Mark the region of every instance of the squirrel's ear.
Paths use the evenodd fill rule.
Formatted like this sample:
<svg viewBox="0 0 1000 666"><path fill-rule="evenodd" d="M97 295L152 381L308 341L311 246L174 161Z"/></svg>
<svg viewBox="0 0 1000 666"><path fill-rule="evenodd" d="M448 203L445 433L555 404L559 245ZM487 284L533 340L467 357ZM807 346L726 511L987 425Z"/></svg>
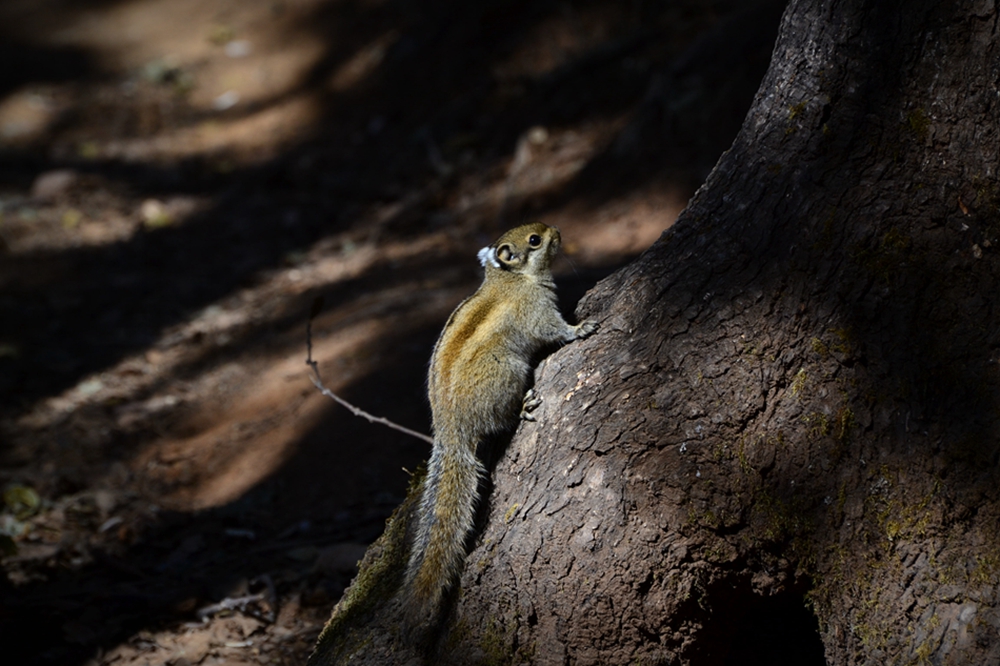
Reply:
<svg viewBox="0 0 1000 666"><path fill-rule="evenodd" d="M485 267L490 264L497 268L500 268L500 264L497 260L496 256L496 252L493 248L488 246L479 250L477 256L482 266Z"/></svg>
<svg viewBox="0 0 1000 666"><path fill-rule="evenodd" d="M510 263L517 258L517 255L509 244L504 244L495 250L495 257L501 262L506 263Z"/></svg>

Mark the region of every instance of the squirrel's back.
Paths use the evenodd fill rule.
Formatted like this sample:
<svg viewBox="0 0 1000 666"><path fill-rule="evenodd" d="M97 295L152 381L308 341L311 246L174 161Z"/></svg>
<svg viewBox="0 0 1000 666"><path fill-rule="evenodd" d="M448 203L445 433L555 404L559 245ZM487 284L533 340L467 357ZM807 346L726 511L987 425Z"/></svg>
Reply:
<svg viewBox="0 0 1000 666"><path fill-rule="evenodd" d="M410 616L421 622L436 617L444 591L457 579L463 563L467 538L472 528L480 478L485 471L475 452L482 442L515 426L532 372L532 361L542 348L589 334L596 326L589 322L574 327L566 323L558 309L550 265L560 243L558 230L536 222L509 231L479 254L487 273L482 286L453 311L434 349L429 370L428 387L435 439L419 509L419 522L406 576L405 600Z"/></svg>

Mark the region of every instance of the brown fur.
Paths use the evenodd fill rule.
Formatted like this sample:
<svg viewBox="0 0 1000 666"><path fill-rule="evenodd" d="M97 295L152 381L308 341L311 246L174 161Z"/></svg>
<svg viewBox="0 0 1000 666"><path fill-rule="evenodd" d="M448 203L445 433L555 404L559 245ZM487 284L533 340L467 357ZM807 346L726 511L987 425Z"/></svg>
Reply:
<svg viewBox="0 0 1000 666"><path fill-rule="evenodd" d="M558 309L550 265L561 243L558 230L536 222L511 230L484 251L485 279L478 291L459 305L447 322L432 355L428 382L435 441L421 498L418 527L409 562L403 596L409 617L416 623L432 622L437 617L445 590L456 581L464 561L466 540L472 528L479 482L484 469L475 452L483 441L516 425L532 370L531 361L542 348L587 336L597 328L592 321L573 326L566 323ZM524 402L525 411L534 406Z"/></svg>

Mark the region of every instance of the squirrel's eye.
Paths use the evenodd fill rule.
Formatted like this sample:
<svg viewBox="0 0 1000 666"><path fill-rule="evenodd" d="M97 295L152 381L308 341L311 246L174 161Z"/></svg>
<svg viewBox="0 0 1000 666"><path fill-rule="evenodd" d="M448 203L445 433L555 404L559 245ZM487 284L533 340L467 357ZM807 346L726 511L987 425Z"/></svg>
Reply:
<svg viewBox="0 0 1000 666"><path fill-rule="evenodd" d="M536 234L533 234L529 237L528 242L531 247L537 247L541 245L542 240L540 236Z"/></svg>

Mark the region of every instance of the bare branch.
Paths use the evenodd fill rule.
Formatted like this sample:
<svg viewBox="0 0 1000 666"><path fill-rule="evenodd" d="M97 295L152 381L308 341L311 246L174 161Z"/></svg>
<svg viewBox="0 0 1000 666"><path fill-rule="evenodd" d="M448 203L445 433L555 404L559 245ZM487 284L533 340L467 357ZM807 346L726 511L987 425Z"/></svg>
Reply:
<svg viewBox="0 0 1000 666"><path fill-rule="evenodd" d="M433 445L433 438L427 435L402 426L383 417L377 417L355 406L334 393L323 384L317 362L312 357L311 325L312 321L322 309L323 303L322 297L318 297L313 302L307 324L307 356L306 363L312 370L311 380L321 393L335 401L356 416L361 417L372 423L377 423L422 440Z"/></svg>

